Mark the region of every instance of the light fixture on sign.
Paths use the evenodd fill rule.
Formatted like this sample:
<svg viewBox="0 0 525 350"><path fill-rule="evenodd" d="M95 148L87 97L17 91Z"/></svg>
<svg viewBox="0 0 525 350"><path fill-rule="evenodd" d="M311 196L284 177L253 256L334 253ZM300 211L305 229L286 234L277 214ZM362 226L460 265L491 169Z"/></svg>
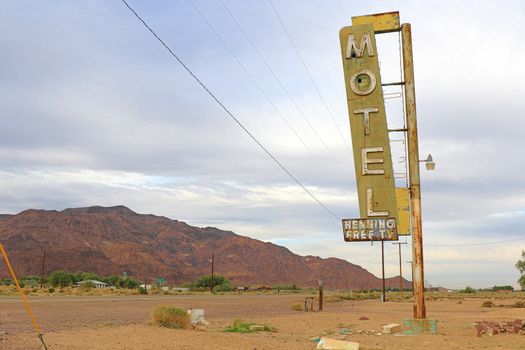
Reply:
<svg viewBox="0 0 525 350"><path fill-rule="evenodd" d="M420 162L424 162L425 164L426 169L430 171L435 170L435 162L434 162L432 157L430 153L427 158L428 159L422 160L420 160Z"/></svg>

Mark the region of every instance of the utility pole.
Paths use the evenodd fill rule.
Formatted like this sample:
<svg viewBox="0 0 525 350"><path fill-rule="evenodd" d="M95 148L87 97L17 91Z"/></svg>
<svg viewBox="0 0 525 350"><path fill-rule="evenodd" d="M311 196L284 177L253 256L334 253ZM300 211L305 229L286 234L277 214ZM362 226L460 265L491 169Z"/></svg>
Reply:
<svg viewBox="0 0 525 350"><path fill-rule="evenodd" d="M416 107L413 57L412 48L411 25L407 23L401 25L404 81L405 99L406 118L408 142L408 158L411 213L413 266L414 279L413 280L415 301L414 310L414 318L419 319L426 319L426 314L424 291L423 241L422 236L421 201L419 163L418 135L417 130Z"/></svg>
<svg viewBox="0 0 525 350"><path fill-rule="evenodd" d="M211 264L211 277L210 286L210 290L213 294L214 284L214 241L212 237L212 241L211 245L212 249Z"/></svg>
<svg viewBox="0 0 525 350"><path fill-rule="evenodd" d="M397 242L392 244L397 245L398 245L399 251L399 261L400 279L400 297L402 300L403 296L403 285L402 268L401 249L401 245L405 245L408 243L406 242Z"/></svg>
<svg viewBox="0 0 525 350"><path fill-rule="evenodd" d="M384 242L382 239L381 243L382 257L382 302L386 302L386 297L385 278L385 272L384 253Z"/></svg>
<svg viewBox="0 0 525 350"><path fill-rule="evenodd" d="M45 270L45 261L46 253L44 248L43 250L42 267L41 272L40 289L43 289L43 285Z"/></svg>
<svg viewBox="0 0 525 350"><path fill-rule="evenodd" d="M322 280L318 280L319 288L319 311L322 311L323 309L323 282Z"/></svg>

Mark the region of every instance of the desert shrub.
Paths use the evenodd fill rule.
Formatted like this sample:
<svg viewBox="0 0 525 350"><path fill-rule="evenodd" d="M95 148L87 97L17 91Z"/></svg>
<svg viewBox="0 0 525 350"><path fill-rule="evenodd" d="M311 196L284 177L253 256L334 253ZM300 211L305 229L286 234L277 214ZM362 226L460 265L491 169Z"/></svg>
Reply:
<svg viewBox="0 0 525 350"><path fill-rule="evenodd" d="M250 329L250 326L254 324L253 323L243 322L239 319L237 319L233 321L232 325L229 326L223 331L228 332L248 333L254 332Z"/></svg>
<svg viewBox="0 0 525 350"><path fill-rule="evenodd" d="M525 301L518 301L513 304L512 305L513 308L525 308Z"/></svg>
<svg viewBox="0 0 525 350"><path fill-rule="evenodd" d="M117 288L122 288L135 289L139 287L140 283L139 281L130 277L126 277L118 276L116 280L114 282L114 286Z"/></svg>
<svg viewBox="0 0 525 350"><path fill-rule="evenodd" d="M103 279L102 277L94 273L90 272L77 272L74 274L73 275L75 282L79 282L83 281L92 280L102 281Z"/></svg>
<svg viewBox="0 0 525 350"><path fill-rule="evenodd" d="M224 331L225 332L249 333L260 331L271 332L277 332L276 328L266 324L260 325L254 323L246 322L242 322L239 318L233 321L232 325L228 326Z"/></svg>
<svg viewBox="0 0 525 350"><path fill-rule="evenodd" d="M505 290L514 291L514 289L511 285L507 285L497 286L497 285L492 288L492 291L503 291Z"/></svg>
<svg viewBox="0 0 525 350"><path fill-rule="evenodd" d="M304 305L301 303L295 303L291 305L291 309L295 311L303 311L304 309Z"/></svg>
<svg viewBox="0 0 525 350"><path fill-rule="evenodd" d="M3 279L0 279L0 285L4 285L8 286L13 284L13 280L5 278L1 278Z"/></svg>
<svg viewBox="0 0 525 350"><path fill-rule="evenodd" d="M486 301L484 301L481 305L481 307L485 307L490 308L495 306L495 305L492 301L488 300Z"/></svg>
<svg viewBox="0 0 525 350"><path fill-rule="evenodd" d="M30 275L20 278L20 282L23 282L25 285L34 287L34 286L38 285L39 281L40 281L40 277L35 275Z"/></svg>
<svg viewBox="0 0 525 350"><path fill-rule="evenodd" d="M464 289L459 291L459 293L476 293L476 290L473 288L469 286L468 286Z"/></svg>
<svg viewBox="0 0 525 350"><path fill-rule="evenodd" d="M80 286L80 290L83 291L89 291L94 288L95 288L95 286L93 282L89 281L89 282L82 283Z"/></svg>
<svg viewBox="0 0 525 350"><path fill-rule="evenodd" d="M52 293L56 290L52 287L50 287L48 290L49 293Z"/></svg>
<svg viewBox="0 0 525 350"><path fill-rule="evenodd" d="M228 292L233 290L234 288L229 282L227 283L225 283L215 286L214 289L215 292Z"/></svg>
<svg viewBox="0 0 525 350"><path fill-rule="evenodd" d="M274 286L273 285L272 289L277 290L295 291L300 291L300 288L298 287L294 284L279 284Z"/></svg>
<svg viewBox="0 0 525 350"><path fill-rule="evenodd" d="M339 295L335 294L330 294L332 295L327 295L323 297L324 302L331 303L340 302L344 299Z"/></svg>
<svg viewBox="0 0 525 350"><path fill-rule="evenodd" d="M148 293L147 289L143 287L140 286L138 289L138 293L142 295L147 295Z"/></svg>
<svg viewBox="0 0 525 350"><path fill-rule="evenodd" d="M179 308L173 307L162 306L154 309L152 316L152 323L155 325L168 328L187 328L189 321L189 317L188 313L184 310Z"/></svg>

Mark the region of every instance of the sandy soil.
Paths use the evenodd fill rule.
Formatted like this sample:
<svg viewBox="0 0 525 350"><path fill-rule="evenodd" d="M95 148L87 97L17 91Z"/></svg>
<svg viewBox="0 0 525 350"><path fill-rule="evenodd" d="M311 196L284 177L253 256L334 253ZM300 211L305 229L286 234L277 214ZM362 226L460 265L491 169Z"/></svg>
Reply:
<svg viewBox="0 0 525 350"><path fill-rule="evenodd" d="M382 303L376 300L348 301L326 304L323 312L298 312L290 309L291 304L305 300L303 295L227 295L219 296L203 295L198 296L75 297L69 296L32 297L31 302L35 314L45 334L44 338L50 349L251 349L314 349L316 344L308 339L324 333L336 338L342 328L348 328L353 332L345 339L359 342L362 349L525 349L525 336L512 334L477 337L472 325L474 321L488 320L501 321L519 318L525 319L525 309L499 308L481 308L482 299L464 299L460 305L457 300L436 300L427 302L428 317L438 320L438 334L415 336L376 335L384 323L401 323L403 319L411 316L412 302L392 302ZM21 302L16 297L0 297L0 349L41 349ZM152 309L159 305L172 305L184 308L204 308L208 319L211 323L206 330L172 330L148 325L147 320ZM236 318L253 322L269 324L278 331L243 334L220 332ZM496 304L512 304L514 300L497 301ZM360 331L375 331L370 334L356 334ZM360 316L367 316L369 320L359 321Z"/></svg>

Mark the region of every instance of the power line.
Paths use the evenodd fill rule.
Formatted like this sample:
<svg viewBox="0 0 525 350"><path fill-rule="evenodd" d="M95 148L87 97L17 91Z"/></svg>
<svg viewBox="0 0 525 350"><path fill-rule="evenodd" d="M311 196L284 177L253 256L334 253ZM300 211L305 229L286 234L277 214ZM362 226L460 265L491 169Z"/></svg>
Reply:
<svg viewBox="0 0 525 350"><path fill-rule="evenodd" d="M288 127L302 144L312 157L315 157L315 155L293 127L286 118L284 114L280 111L253 76L242 63L229 46L211 24L195 4L192 0L187 0L190 4L199 15L213 33L229 53L234 59L244 72L249 78L259 91L266 99ZM325 167L320 163L321 167Z"/></svg>
<svg viewBox="0 0 525 350"><path fill-rule="evenodd" d="M315 129L315 128L302 109L292 96L281 80L270 66L269 64L245 30L243 28L237 19L223 1L224 0L218 0L222 5L226 11L235 23L238 28L243 35L250 44L258 56L282 89L291 101L294 106L316 136L320 142L342 170L345 171L342 165L331 151L326 144L323 139Z"/></svg>
<svg viewBox="0 0 525 350"><path fill-rule="evenodd" d="M506 243L520 241L525 240L525 236L521 238L513 239L509 240L505 240L488 242L473 243L467 244L424 244L424 246L435 247L456 247L477 246L491 245L500 244L504 244Z"/></svg>
<svg viewBox="0 0 525 350"><path fill-rule="evenodd" d="M287 169L284 165L280 163L266 147L250 132L210 90L193 72L173 51L157 34L134 9L128 4L126 0L121 0L126 7L132 12L137 19L139 19L146 28L162 45L171 55L212 98L228 115L232 119L236 122L260 148L295 182L312 198L332 216L339 221L342 220L324 204L310 191Z"/></svg>
<svg viewBox="0 0 525 350"><path fill-rule="evenodd" d="M268 0L268 1L274 12L278 20L293 48L300 61L310 80L322 102L331 120L339 134L343 142L348 148L351 154L352 152L349 144L347 139L344 136L341 131L341 129L335 120L331 111L326 101L312 75L303 58L293 40L282 19L272 1Z"/></svg>

